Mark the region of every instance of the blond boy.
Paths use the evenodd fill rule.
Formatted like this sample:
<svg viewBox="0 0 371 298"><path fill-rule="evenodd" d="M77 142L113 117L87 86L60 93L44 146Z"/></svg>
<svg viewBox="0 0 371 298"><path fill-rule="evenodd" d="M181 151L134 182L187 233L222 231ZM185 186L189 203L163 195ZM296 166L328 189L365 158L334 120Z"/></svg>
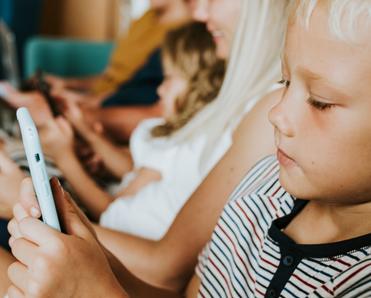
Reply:
<svg viewBox="0 0 371 298"><path fill-rule="evenodd" d="M260 161L245 178L222 213L211 240L201 255L196 275L191 281L187 291L187 297L322 297L371 297L371 124L369 117L371 110L371 26L371 2L367 0L354 0L312 1L296 1L289 24L283 59L283 89L278 103L271 111L269 117L275 129L277 154ZM181 296L145 284L134 278L102 248L86 222L66 197L54 179L53 187L68 235L59 234L27 215L35 203L29 181L25 182L21 190L21 204L15 208L15 218L10 226L12 251L19 261L10 267L9 276L13 284L9 291L10 297L177 297Z"/></svg>

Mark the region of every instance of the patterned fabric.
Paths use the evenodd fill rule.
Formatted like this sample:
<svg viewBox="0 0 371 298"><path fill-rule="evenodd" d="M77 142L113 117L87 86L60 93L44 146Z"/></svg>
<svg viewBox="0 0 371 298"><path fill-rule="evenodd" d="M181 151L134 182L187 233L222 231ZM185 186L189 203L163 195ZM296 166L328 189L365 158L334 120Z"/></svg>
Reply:
<svg viewBox="0 0 371 298"><path fill-rule="evenodd" d="M200 278L201 282L199 297L327 297L371 297L371 234L356 238L331 244L309 245L299 245L283 233L284 229L291 221L305 206L307 201L296 199L285 191L279 183L279 167L275 157L270 156L258 163L248 174L232 196L230 201L226 206L215 229L211 240L200 256L196 272Z"/></svg>

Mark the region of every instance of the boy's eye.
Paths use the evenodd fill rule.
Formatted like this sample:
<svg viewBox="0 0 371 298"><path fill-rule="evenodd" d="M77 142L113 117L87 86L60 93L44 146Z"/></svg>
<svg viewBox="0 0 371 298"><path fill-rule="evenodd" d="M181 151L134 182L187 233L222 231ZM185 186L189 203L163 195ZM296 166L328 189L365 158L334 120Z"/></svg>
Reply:
<svg viewBox="0 0 371 298"><path fill-rule="evenodd" d="M278 84L280 84L284 86L285 88L289 88L290 84L290 81L285 79L283 79L279 81Z"/></svg>
<svg viewBox="0 0 371 298"><path fill-rule="evenodd" d="M306 101L310 104L310 105L317 109L321 111L329 109L335 106L336 105L322 102L316 100L311 97Z"/></svg>

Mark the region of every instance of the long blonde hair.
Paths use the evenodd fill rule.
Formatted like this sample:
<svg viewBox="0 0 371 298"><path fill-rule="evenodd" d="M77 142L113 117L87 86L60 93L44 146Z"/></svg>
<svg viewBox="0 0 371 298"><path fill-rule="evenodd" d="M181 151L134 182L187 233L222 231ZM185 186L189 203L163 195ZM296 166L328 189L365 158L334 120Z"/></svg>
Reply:
<svg viewBox="0 0 371 298"><path fill-rule="evenodd" d="M187 87L184 93L175 99L175 114L171 120L167 120L164 124L157 126L152 129L152 136L157 137L169 136L189 122L194 116L198 112L205 106L216 98L220 90L225 72L225 62L216 56L216 47L212 37L204 23L194 22L185 25L168 33L165 39L162 51L163 60L167 60L181 75L187 82Z"/></svg>
<svg viewBox="0 0 371 298"><path fill-rule="evenodd" d="M203 152L200 166L205 165L215 145L226 130L235 127L241 119L245 112L249 111L263 95L267 93L275 82L280 79L280 58L289 11L289 0L241 0L241 11L239 22L227 67L226 75L220 92L216 99L196 115L189 123L172 136L172 143L184 142L201 134L205 135L207 139L207 145Z"/></svg>

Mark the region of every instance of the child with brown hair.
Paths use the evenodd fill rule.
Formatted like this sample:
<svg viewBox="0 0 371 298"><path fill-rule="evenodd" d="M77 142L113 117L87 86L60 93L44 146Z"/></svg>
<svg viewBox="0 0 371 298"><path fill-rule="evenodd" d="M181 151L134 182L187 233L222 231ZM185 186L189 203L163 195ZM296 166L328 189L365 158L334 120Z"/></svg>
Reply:
<svg viewBox="0 0 371 298"><path fill-rule="evenodd" d="M158 239L164 234L179 210L187 199L215 164L223 155L231 143L231 131L227 131L221 138L210 158L207 165L201 166L199 160L203 149L206 145L205 132L200 131L198 135L184 142L177 142L176 133L189 123L195 115L217 96L224 77L225 62L216 57L214 41L203 23L191 23L168 34L163 47L163 61L165 78L158 90L163 118L150 119L142 122L131 137L129 151L116 147L91 128L84 120L79 108L74 103L66 102L66 116L76 130L102 159L107 168L117 177L122 179L121 185L113 190L102 189L86 174L73 151L73 136L72 129L67 121L62 118L50 122L40 132L45 152L52 157L92 217L100 222L104 226L149 238Z"/></svg>

